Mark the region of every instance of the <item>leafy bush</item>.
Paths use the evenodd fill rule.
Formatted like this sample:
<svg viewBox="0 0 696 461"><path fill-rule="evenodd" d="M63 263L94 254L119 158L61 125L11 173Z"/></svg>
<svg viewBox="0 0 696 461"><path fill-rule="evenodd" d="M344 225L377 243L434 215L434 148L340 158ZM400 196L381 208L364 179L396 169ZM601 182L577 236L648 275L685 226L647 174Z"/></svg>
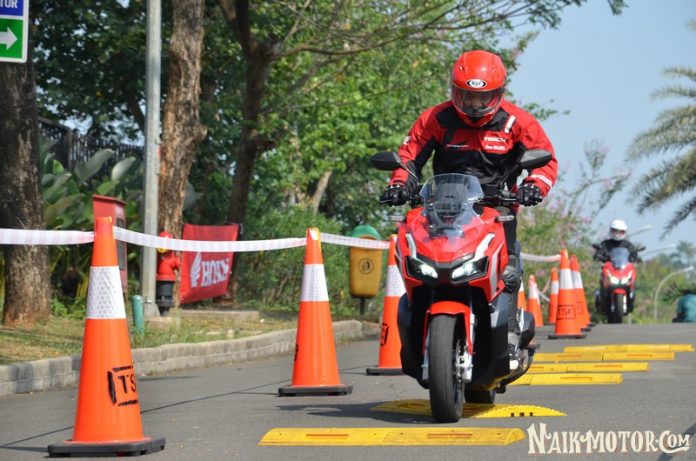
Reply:
<svg viewBox="0 0 696 461"><path fill-rule="evenodd" d="M128 202L125 210L127 222L130 228L140 228L140 219L137 213L142 184L141 162L132 157L125 158L119 162L104 175L102 167L114 153L111 149L100 150L84 163L76 165L73 171L67 171L50 151L53 143L44 141L40 153L42 172L42 193L47 230L72 230L87 231L92 229L94 218L92 206L92 194L113 196ZM91 248L87 245L50 246L50 269L52 284L58 297L53 302L54 313L59 314L70 313L84 307L91 256ZM134 250L129 256L129 263L137 264L136 254Z"/></svg>
<svg viewBox="0 0 696 461"><path fill-rule="evenodd" d="M240 253L234 256L238 259L237 300L244 304L293 313L298 311L304 264L304 247L273 251ZM249 217L244 238L248 240L258 240L294 237L304 237L308 227L318 228L322 233L341 234L341 228L338 222L303 208L296 207L285 210L269 210ZM322 244L322 251L332 314L339 317L356 314L356 303L350 296L348 282L348 247L329 244Z"/></svg>

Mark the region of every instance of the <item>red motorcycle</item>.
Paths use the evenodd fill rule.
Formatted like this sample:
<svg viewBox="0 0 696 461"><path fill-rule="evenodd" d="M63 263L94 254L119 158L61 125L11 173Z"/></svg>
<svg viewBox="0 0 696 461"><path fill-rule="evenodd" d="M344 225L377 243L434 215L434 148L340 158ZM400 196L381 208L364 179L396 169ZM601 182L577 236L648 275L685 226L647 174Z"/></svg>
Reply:
<svg viewBox="0 0 696 461"><path fill-rule="evenodd" d="M630 251L624 247L617 247L612 249L603 264L600 281L600 288L595 294L595 306L597 311L605 316L609 323L622 323L623 317L632 312L634 305L634 287L636 276L636 269L634 264L630 259ZM638 252L645 248L639 247Z"/></svg>
<svg viewBox="0 0 696 461"><path fill-rule="evenodd" d="M406 288L406 293L399 302L397 321L402 345L401 356L403 371L429 390L432 415L439 422L455 422L460 419L464 401L476 403L493 403L496 392L505 392L506 385L523 375L529 367L534 351L528 345L534 335L533 316L516 308L517 290L506 289L502 276L509 259L502 222L515 218L501 213L495 207L511 207L517 204L515 193L486 185L485 195L477 177L463 174L441 174L428 179L417 194L411 197L411 205L418 205L408 213L398 229L396 253L397 264ZM382 170L407 169L395 152L382 152L371 157L372 166ZM519 160L517 174L523 169L532 169L546 164L552 157L547 151L527 151ZM522 273L520 259L516 256L518 275Z"/></svg>

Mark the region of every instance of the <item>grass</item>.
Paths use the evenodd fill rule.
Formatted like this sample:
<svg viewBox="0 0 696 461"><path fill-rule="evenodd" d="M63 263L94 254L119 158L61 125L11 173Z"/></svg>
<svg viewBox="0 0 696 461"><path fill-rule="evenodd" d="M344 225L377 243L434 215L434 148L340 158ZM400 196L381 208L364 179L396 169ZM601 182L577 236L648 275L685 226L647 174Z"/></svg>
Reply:
<svg viewBox="0 0 696 461"><path fill-rule="evenodd" d="M240 338L257 335L265 332L296 327L296 316L280 315L268 311L259 316L259 320L251 321L240 321L222 316L205 318L181 316L179 325L158 329L148 327L143 335L131 335L131 348L157 347L164 344L183 343L193 343L225 339ZM53 315L47 323L37 325L29 329L0 327L0 365L4 365L41 359L80 354L84 329L84 319L58 316ZM129 328L133 329L132 322L129 318ZM173 312L173 317L177 317L177 313Z"/></svg>

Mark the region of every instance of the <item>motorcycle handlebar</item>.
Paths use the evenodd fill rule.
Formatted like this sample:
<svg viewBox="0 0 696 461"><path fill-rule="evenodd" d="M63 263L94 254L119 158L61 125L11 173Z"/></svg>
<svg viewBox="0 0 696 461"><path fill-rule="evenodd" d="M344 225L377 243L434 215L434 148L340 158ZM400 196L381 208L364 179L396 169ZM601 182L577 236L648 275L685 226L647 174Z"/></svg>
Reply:
<svg viewBox="0 0 696 461"><path fill-rule="evenodd" d="M485 196L476 203L478 203L484 206L511 206L519 203L515 194L508 191L501 191L501 195L494 195ZM409 203L413 206L415 206L423 204L423 200L421 195L417 193L413 193L404 203ZM378 202L382 205L391 205L394 203L389 199L385 199Z"/></svg>

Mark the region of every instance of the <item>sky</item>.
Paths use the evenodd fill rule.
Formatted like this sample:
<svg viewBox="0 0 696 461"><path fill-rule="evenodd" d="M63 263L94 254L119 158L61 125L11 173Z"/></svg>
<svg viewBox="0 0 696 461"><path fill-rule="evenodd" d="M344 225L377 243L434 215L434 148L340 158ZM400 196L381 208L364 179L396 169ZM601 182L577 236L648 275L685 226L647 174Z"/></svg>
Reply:
<svg viewBox="0 0 696 461"><path fill-rule="evenodd" d="M656 211L638 215L635 203L629 203L631 188L642 174L657 162L670 157L654 156L632 165L625 163L625 153L637 135L653 126L661 110L685 105L689 100L685 98L653 100L652 93L667 83L680 83L693 87L693 81L665 77L661 71L670 66L696 67L696 32L687 27L688 20L696 20L696 0L627 0L628 6L620 16L613 16L604 0L591 0L580 7L567 8L562 14L562 22L558 29L541 31L520 57L518 70L510 76L508 87L515 99L524 103L535 102L568 114L557 114L541 123L554 146L559 163L559 178L563 178L564 184L576 184L578 167L584 158L583 146L596 139L609 149L606 164L606 177L625 171L633 172L627 185L595 219L593 227L598 229L597 239L606 237L612 219L626 220L630 233L652 225L629 240L647 245L646 257L651 257L650 250L659 250L684 239L696 244L696 220L688 218L662 240L663 225L686 199L677 199Z"/></svg>

